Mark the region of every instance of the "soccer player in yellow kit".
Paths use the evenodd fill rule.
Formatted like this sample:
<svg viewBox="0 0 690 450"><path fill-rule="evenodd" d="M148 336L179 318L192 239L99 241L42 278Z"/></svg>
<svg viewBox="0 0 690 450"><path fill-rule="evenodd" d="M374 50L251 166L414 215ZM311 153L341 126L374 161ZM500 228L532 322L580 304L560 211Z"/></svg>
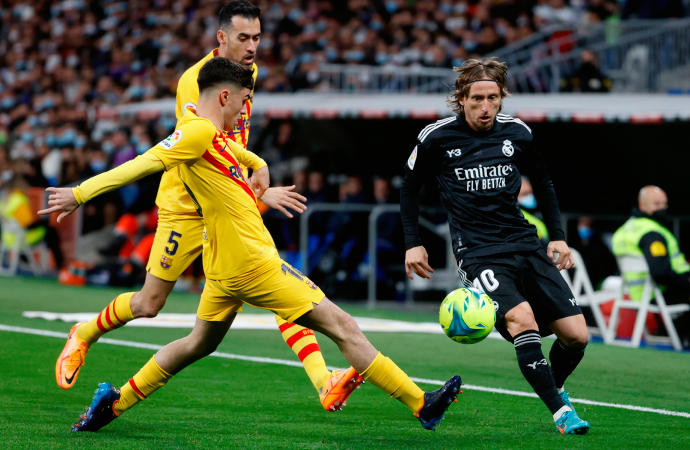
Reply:
<svg viewBox="0 0 690 450"><path fill-rule="evenodd" d="M178 168L173 168L162 176L156 200L158 207L158 225L148 263L145 283L141 291L120 294L96 317L88 322L76 324L71 330L64 348L56 363L56 381L62 389L70 389L76 381L90 346L104 334L123 325L134 318L156 316L163 306L176 281L201 252L203 224L194 204L180 180ZM261 35L259 8L246 1L233 1L224 6L219 13L218 47L184 72L177 85L176 116L179 121L185 109L195 108L199 97L197 77L204 63L216 56L223 56L251 68L254 81L258 73L254 59ZM325 409L336 410L342 407L350 394L361 382L361 377L351 368L344 371L329 372L313 331L286 321L276 315L276 320L284 340L300 359L312 383L319 394ZM268 188L261 198L263 202L291 217L286 206L301 213L305 207L300 201L305 199L288 188ZM229 138L245 147L248 141L252 101L251 96L246 102L246 111L242 113L237 123L230 126Z"/></svg>
<svg viewBox="0 0 690 450"><path fill-rule="evenodd" d="M88 410L73 427L73 431L96 431L164 385L175 374L188 365L214 351L223 338L243 303L270 310L289 322L296 322L325 334L337 344L343 355L363 378L403 403L413 411L425 428L432 429L442 420L444 413L457 396L461 383L460 376L454 376L440 389L426 394L390 359L378 352L361 332L353 318L330 301L317 286L281 259L259 213L254 191L240 171L239 160L247 161L258 172L266 169L262 161L226 137L222 130L243 110L253 84L250 70L225 58L213 58L201 68L198 80L200 94L197 112L187 109L173 134L142 155L110 171L90 179L75 188L49 188L50 212L61 211L61 216L71 213L80 205L97 195L158 171L178 168L180 177L204 222L204 264L207 279L197 312L196 324L189 335L163 347L126 383L118 390L108 383L100 383Z"/></svg>

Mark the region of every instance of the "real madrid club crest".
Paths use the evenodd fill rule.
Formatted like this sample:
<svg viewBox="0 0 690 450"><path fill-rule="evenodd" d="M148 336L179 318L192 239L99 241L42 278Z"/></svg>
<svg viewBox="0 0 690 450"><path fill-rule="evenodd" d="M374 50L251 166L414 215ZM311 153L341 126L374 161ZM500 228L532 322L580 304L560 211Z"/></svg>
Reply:
<svg viewBox="0 0 690 450"><path fill-rule="evenodd" d="M161 266L163 269L167 269L171 267L172 263L172 259L165 255L163 255L160 262Z"/></svg>
<svg viewBox="0 0 690 450"><path fill-rule="evenodd" d="M514 153L514 147L512 146L512 142L509 140L504 140L503 143L502 151L505 156L509 157L513 155Z"/></svg>

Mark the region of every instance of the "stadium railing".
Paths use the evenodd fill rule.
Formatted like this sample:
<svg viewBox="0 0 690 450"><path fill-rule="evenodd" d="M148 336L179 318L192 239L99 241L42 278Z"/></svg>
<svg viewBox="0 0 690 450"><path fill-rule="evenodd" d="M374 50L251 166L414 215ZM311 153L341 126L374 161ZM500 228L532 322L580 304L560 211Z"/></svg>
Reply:
<svg viewBox="0 0 690 450"><path fill-rule="evenodd" d="M369 204L351 204L315 203L309 205L308 209L300 216L299 233L300 256L303 268L310 267L308 246L310 231L310 218L314 213L325 212L348 213L368 213L368 235L369 267L367 283L367 295L366 304L368 308L374 308L377 303L377 273L376 268L378 263L377 250L378 231L377 224L381 215L388 213L399 213L400 206L396 204L375 205ZM435 280L422 280L412 283L406 278L405 301L409 304L413 302L412 291L416 289L426 289L435 288L448 291L458 287L458 282L454 260L452 256L452 246L447 224L436 224L420 216L419 222L420 226L428 230L445 241L448 254L445 268L435 271Z"/></svg>
<svg viewBox="0 0 690 450"><path fill-rule="evenodd" d="M662 74L690 64L690 18L683 19L640 20L605 23L594 26L585 33L579 33L574 29L551 29L529 37L525 41L497 50L493 55L507 62L510 68L509 87L513 92L560 92L561 80L574 72L580 63L580 56L583 50L591 50L597 55L601 71L613 79L614 90L620 92L656 92L660 90L672 90L673 86L660 86L658 81ZM551 38L557 30L563 37Z"/></svg>

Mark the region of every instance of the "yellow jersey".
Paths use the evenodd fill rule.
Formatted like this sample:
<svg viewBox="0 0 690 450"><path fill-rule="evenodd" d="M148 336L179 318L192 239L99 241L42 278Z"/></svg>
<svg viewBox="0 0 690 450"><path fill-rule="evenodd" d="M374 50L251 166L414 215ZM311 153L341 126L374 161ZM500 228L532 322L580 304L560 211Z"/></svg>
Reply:
<svg viewBox="0 0 690 450"><path fill-rule="evenodd" d="M168 214L189 216L196 215L196 206L189 196L180 180L179 169L176 168L163 172L156 199L156 204L159 209L159 216ZM199 97L199 89L197 81L200 70L206 62L218 55L218 49L214 49L203 58L185 71L178 81L176 100L176 117L179 121L183 116L186 109L196 110ZM250 120L252 104L251 100L247 100L246 114L242 114L233 131L226 133L230 139L246 148L247 146L250 128ZM252 64L254 82L258 72L256 65Z"/></svg>
<svg viewBox="0 0 690 450"><path fill-rule="evenodd" d="M205 229L203 258L206 277L217 280L239 278L269 261L279 257L272 238L262 220L254 193L241 171L240 161L261 161L251 166L258 168L263 161L234 141L223 131L218 129L207 119L197 116L193 110L186 109L173 134L147 152L160 160L168 171L176 167L179 174L179 183L188 195L196 213L203 218Z"/></svg>

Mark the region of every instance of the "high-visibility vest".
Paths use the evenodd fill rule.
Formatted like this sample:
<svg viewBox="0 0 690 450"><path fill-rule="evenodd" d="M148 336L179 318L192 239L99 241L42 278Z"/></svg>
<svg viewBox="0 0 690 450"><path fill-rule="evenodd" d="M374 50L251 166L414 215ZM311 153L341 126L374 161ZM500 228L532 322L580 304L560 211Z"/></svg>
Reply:
<svg viewBox="0 0 690 450"><path fill-rule="evenodd" d="M532 214L521 208L521 211L526 220L536 228L539 239L545 241L549 241L549 235L548 230L544 222Z"/></svg>
<svg viewBox="0 0 690 450"><path fill-rule="evenodd" d="M32 224L35 220L35 216L32 210L29 199L23 191L19 190L13 190L2 204L0 209L3 217L8 221L12 220L17 222L21 228L25 228ZM43 240L47 231L44 226L40 226L26 230L24 237L26 244L33 246ZM2 235L2 240L5 245L9 247L13 247L17 240L17 234L3 226Z"/></svg>
<svg viewBox="0 0 690 450"><path fill-rule="evenodd" d="M630 217L614 234L612 240L612 251L617 258L623 256L645 256L640 246L640 241L646 233L656 232L662 235L665 240L672 270L676 273L684 273L690 271L690 265L680 251L677 239L668 229L654 220L644 217ZM631 299L637 301L641 300L646 273L624 273L622 275L629 287L629 294ZM658 286L663 290L665 286Z"/></svg>

